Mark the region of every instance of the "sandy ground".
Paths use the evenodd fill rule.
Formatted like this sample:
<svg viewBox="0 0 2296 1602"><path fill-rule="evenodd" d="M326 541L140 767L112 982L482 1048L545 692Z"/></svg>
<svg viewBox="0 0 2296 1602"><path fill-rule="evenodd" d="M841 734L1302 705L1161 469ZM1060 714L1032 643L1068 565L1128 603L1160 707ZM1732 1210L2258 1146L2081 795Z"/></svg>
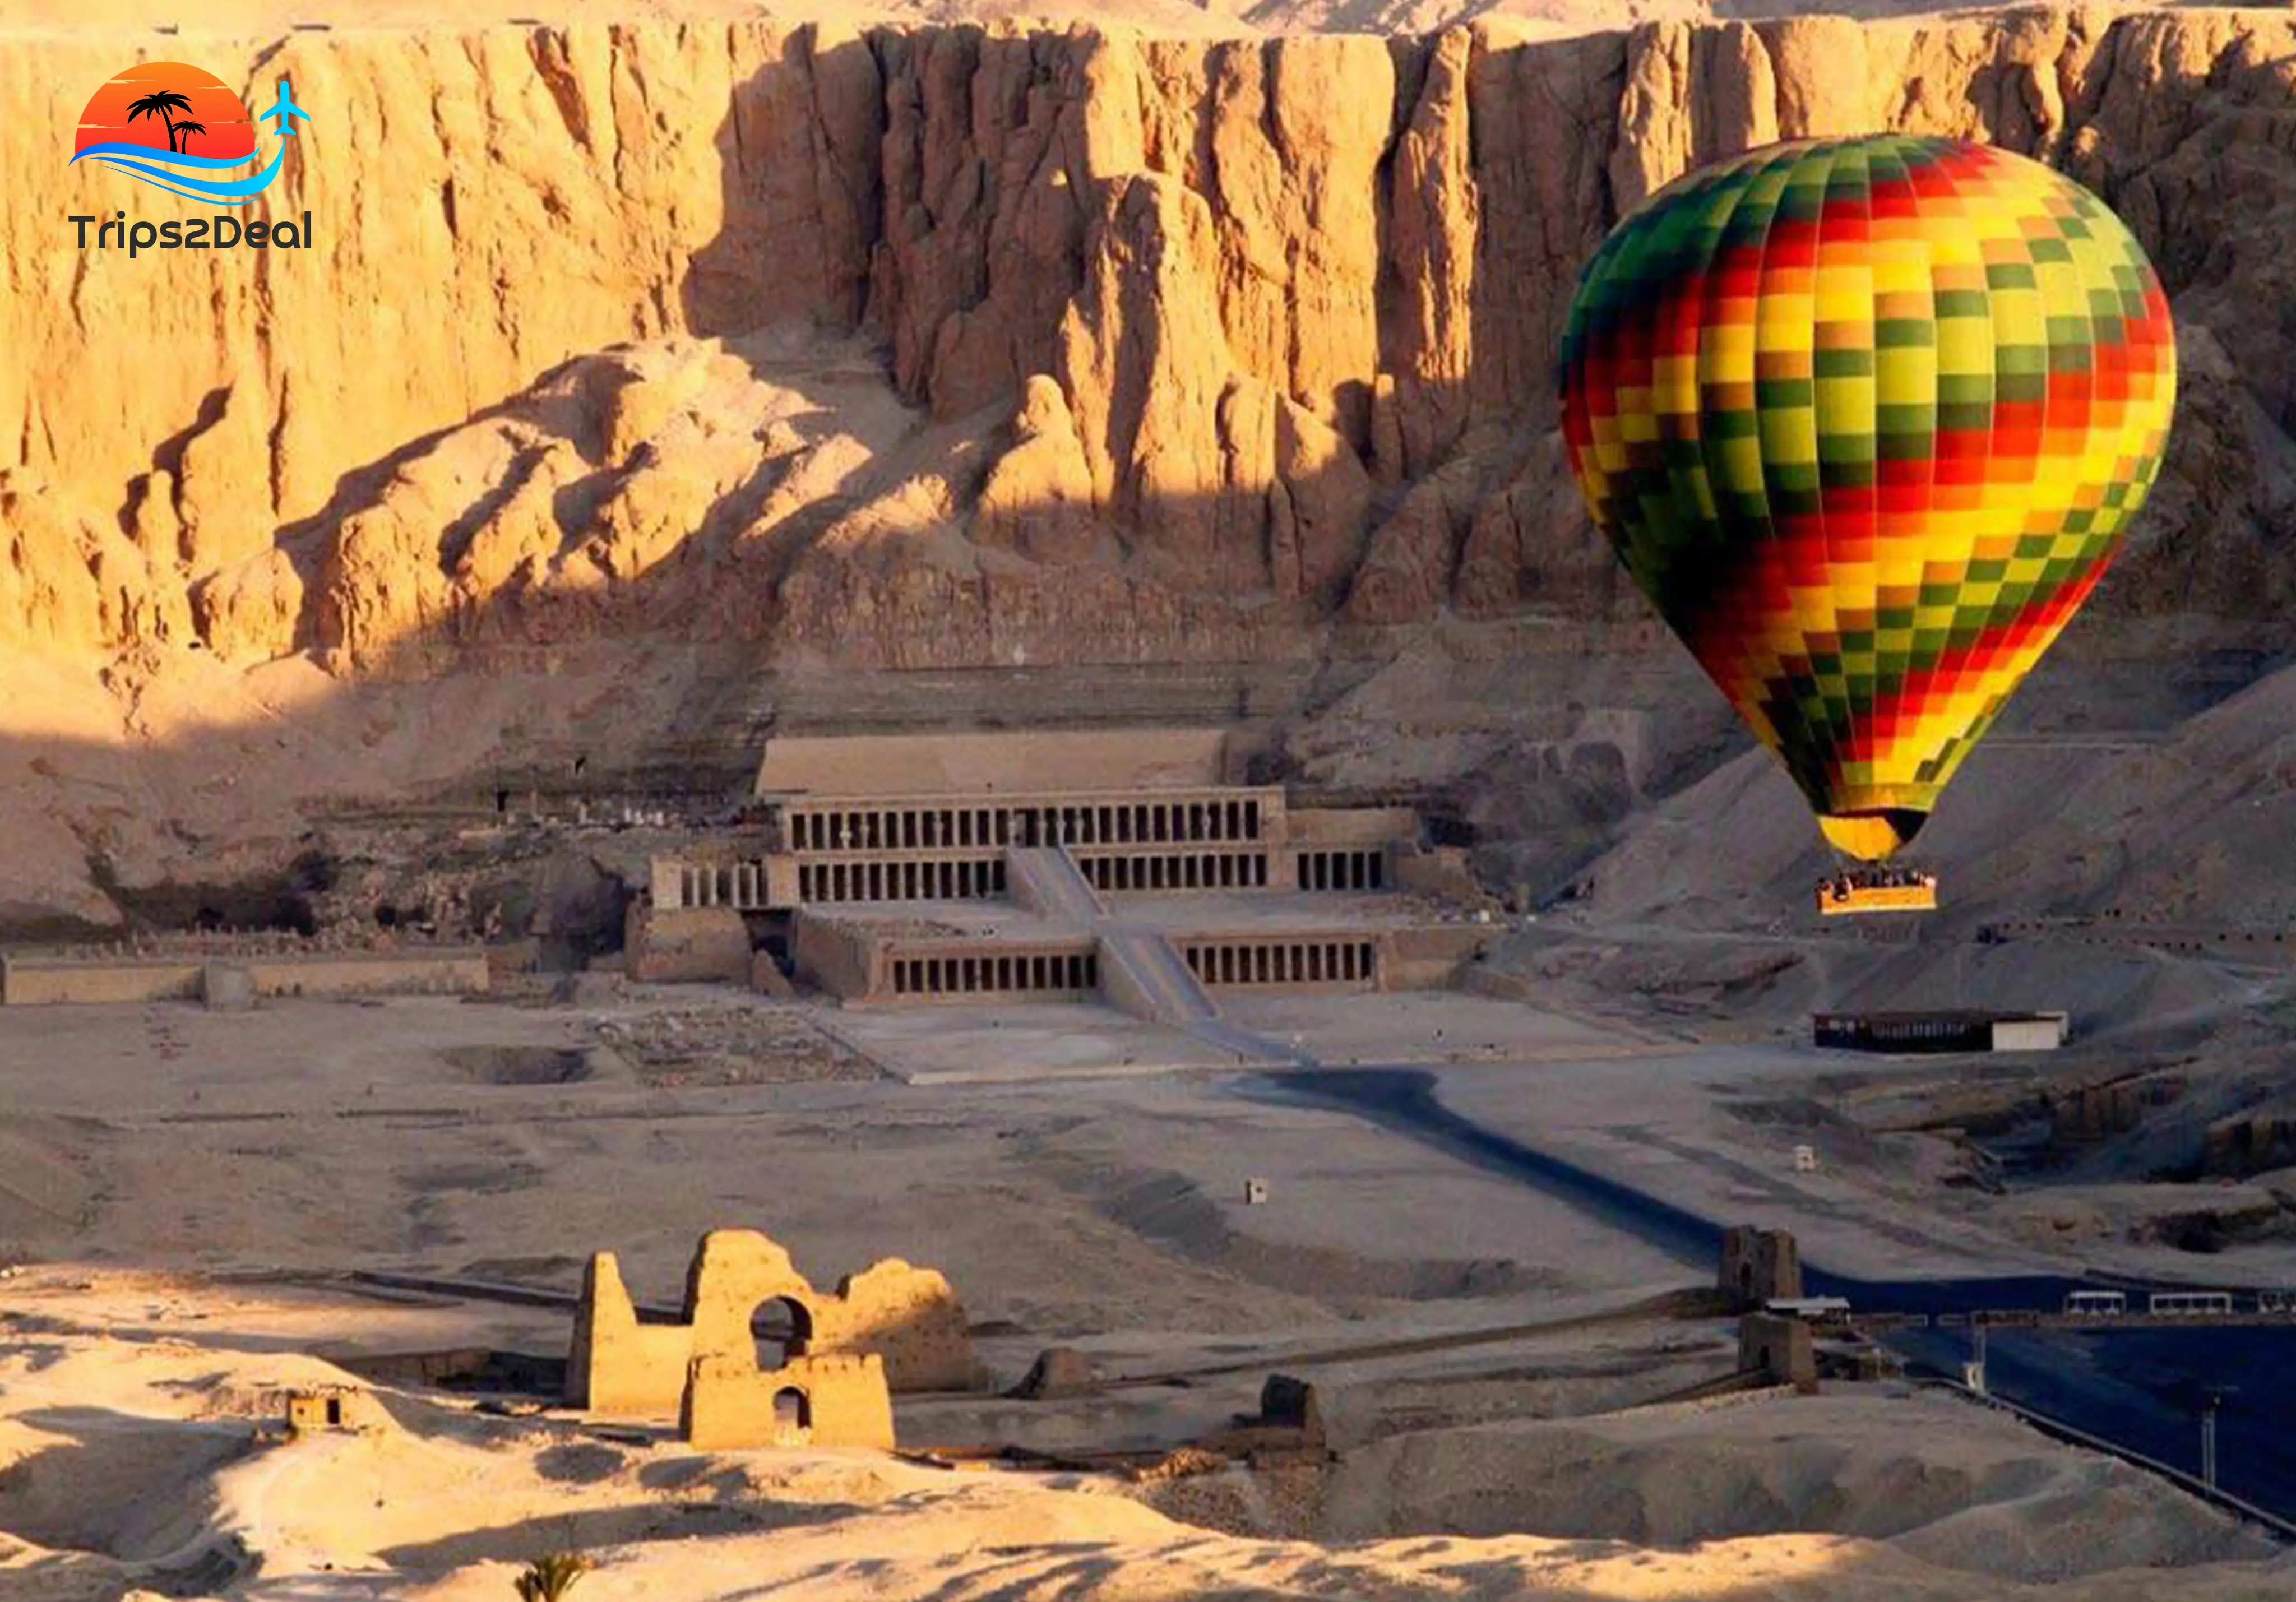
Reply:
<svg viewBox="0 0 2296 1602"><path fill-rule="evenodd" d="M601 1565L587 1591L676 1599L731 1597L1018 1598L1348 1596L1410 1598L2154 1597L2171 1563L2179 1597L2243 1598L2285 1594L2289 1560L2133 1470L2048 1446L2004 1417L1946 1400L1890 1391L1614 1414L1594 1392L1544 1393L1558 1416L1448 1423L1423 1385L1415 1419L1382 1409L1395 1388L1330 1378L1348 1445L1334 1469L1218 1475L1143 1487L1105 1475L949 1473L868 1454L783 1451L698 1456L668 1440L599 1434L569 1414L488 1417L458 1396L383 1390L384 1420L367 1431L283 1440L272 1427L283 1388L346 1377L315 1359L266 1348L283 1321L308 1320L314 1304L135 1277L43 1272L12 1283L0 1346L0 1595L14 1602L75 1602L135 1588L265 1598L499 1598L521 1564L551 1549L582 1548ZM123 1332L125 1312L157 1301L176 1328ZM1470 1417L1478 1393L1468 1379L1456 1394Z"/></svg>
<svg viewBox="0 0 2296 1602"><path fill-rule="evenodd" d="M2053 1241L2025 1220L2051 1204L2046 1187L1997 1195L1940 1182L1954 1167L1947 1138L1908 1134L1872 1137L1811 1097L1812 1081L1826 1075L1933 1080L1940 1072L1934 1061L1847 1059L1791 1047L1705 1047L1669 1057L1638 1059L1606 1084L1565 1067L1537 1063L1499 1072L1464 1067L1440 1072L1441 1100L1455 1110L1531 1146L1710 1218L1792 1228L1808 1259L1858 1277L2103 1271L2186 1283L2276 1284L2296 1281L2296 1242L2267 1239L2203 1256L2098 1231ZM1812 1173L1794 1170L1794 1146L1814 1146L1820 1166ZM2204 1204L2226 1187L2177 1187L2190 1205ZM2092 1207L2112 1198L2090 1195Z"/></svg>
<svg viewBox="0 0 2296 1602"><path fill-rule="evenodd" d="M1048 1004L994 1006L947 1006L845 1010L824 1025L895 1076L913 1084L1013 1082L1234 1068L1236 1053L1105 1006Z"/></svg>
<svg viewBox="0 0 2296 1602"><path fill-rule="evenodd" d="M571 1284L583 1252L619 1249L640 1294L671 1295L698 1234L725 1222L753 1222L788 1242L819 1278L895 1253L950 1271L979 1315L1018 1319L1043 1334L1302 1328L1356 1317L1398 1296L1406 1313L1469 1281L1538 1302L1546 1291L1656 1290L1698 1277L1652 1253L1626 1251L1590 1262L1557 1230L1568 1219L1543 1200L1341 1115L1248 1104L1218 1079L931 1087L882 1081L652 1089L602 1055L591 1077L545 1086L485 1083L468 1064L504 1050L571 1051L656 1006L689 1005L689 991L595 1012L407 998L376 1006L288 1001L234 1016L181 1005L12 1011L0 1031L0 1085L6 1086L5 1236L19 1252L97 1253L123 1263L226 1269L377 1267L504 1273ZM955 1008L877 1014L959 1054L1029 1049L1032 1019L1091 1042L1086 1009L1020 1008L1010 1036ZM1305 1220L1324 1255L1304 1270L1282 1261L1283 1220ZM1273 1179L1277 1204L1245 1211L1244 1177ZM848 1033L863 1014L828 1017Z"/></svg>
<svg viewBox="0 0 2296 1602"><path fill-rule="evenodd" d="M1412 1303L1449 1295L1427 1263L1490 1262L1480 1288L1652 1289L1704 1274L1633 1249L1599 1256L1547 1237L1568 1222L1539 1197L1349 1115L1247 1100L1219 1047L1101 1008L1056 1006L813 1011L726 996L709 1004L771 1023L765 1039L830 1035L889 1070L890 1080L733 1086L642 1072L623 1055L632 1036L697 1027L693 990L643 993L603 1009L402 999L368 1005L286 1001L236 1016L190 1007L17 1009L0 1021L0 1249L216 1269L380 1266L466 1272L509 1262L569 1284L583 1251L615 1246L642 1287L672 1290L693 1237L727 1220L764 1225L826 1277L890 1253L945 1265L999 1317L1026 1307L1063 1332L1185 1328L1192 1308L1210 1328L1349 1316L1412 1284ZM2107 1209L2128 1188L2098 1186L2065 1198L1951 1186L1951 1142L1921 1133L1873 1135L1833 1108L1970 1072L1918 1060L1845 1058L1786 1044L1706 1044L1471 994L1228 998L1228 1021L1329 1061L1423 1064L1447 1105L1478 1122L1715 1220L1792 1226L1812 1261L1860 1277L2112 1269L2199 1282L2296 1283L2296 1243L2263 1238L2205 1259L2164 1245L2035 1228L2054 1205ZM1218 1288L1234 1272L1275 1293L1282 1313L1259 1313ZM1047 1246L1073 1228L1098 1243L1081 1266ZM1245 1177L1275 1183L1275 1206L1243 1208ZM1282 1247L1332 1253L1307 1272L1283 1267ZM1816 1148L1817 1171L1793 1171L1796 1145ZM569 1082L512 1083L543 1070Z"/></svg>
<svg viewBox="0 0 2296 1602"><path fill-rule="evenodd" d="M1616 1412L1730 1369L1735 1337L1724 1320L1654 1310L1712 1271L1644 1245L1560 1202L1356 1116L1274 1098L1263 1077L1214 1070L1077 1078L1078 1055L1118 1053L1144 1027L1086 1008L810 1010L690 989L636 990L609 1006L287 1000L234 1015L187 1006L13 1010L0 1022L0 1257L43 1262L0 1285L0 1600L115 1596L123 1585L269 1598L498 1595L517 1562L570 1543L601 1557L594 1594L1064 1598L1338 1594L1386 1597L1857 1597L2145 1596L2173 1565L2179 1596L2264 1597L2290 1581L2251 1539L2151 1479L1950 1400L1874 1385L1733 1409ZM450 1394L393 1395L390 1428L374 1435L250 1446L280 1385L326 1375L326 1360L475 1345L558 1356L568 1323L554 1310L347 1294L329 1277L364 1267L573 1286L584 1253L614 1248L641 1300L674 1302L694 1238L729 1223L767 1228L818 1282L894 1253L944 1269L960 1289L999 1389L1049 1344L1076 1345L1118 1389L1056 1406L962 1395L903 1402L905 1444L1163 1450L1223 1426L1276 1370L1312 1377L1331 1418L1336 1465L1136 1486L1107 1477L948 1474L860 1455L761 1453L700 1459L670 1442L600 1439L576 1417L486 1418ZM1847 1162L1788 1179L1773 1155L1780 1130L1731 1113L1743 1100L1791 1098L1821 1064L1800 1049L1700 1045L1470 994L1239 1002L1235 1023L1396 1061L1433 1031L1515 1059L1431 1067L1455 1109L1718 1216L1793 1223L1811 1251L1855 1271L2031 1267L1981 1213L1927 1205L1908 1176ZM884 1058L1033 1064L1034 1077L1002 1083L648 1081L615 1046L717 1010L758 1011L779 1041L871 1027Z"/></svg>
<svg viewBox="0 0 2296 1602"><path fill-rule="evenodd" d="M823 1016L818 1025L908 1083L1005 1082L1235 1069L1238 1053L1174 1028L1147 1023L1103 1006L1049 1005L854 1008ZM1585 1064L1619 1056L1645 1056L1686 1047L1617 1027L1458 992L1431 991L1299 998L1223 991L1218 1002L1223 1020L1276 1045L1332 1064L1559 1062Z"/></svg>
<svg viewBox="0 0 2296 1602"><path fill-rule="evenodd" d="M1523 1064L1540 1062L1575 1064L1593 1073L1590 1064L1615 1056L1663 1056L1674 1044L1638 1031L1492 998L1449 991L1420 991L1305 998L1283 996L1239 996L1223 1001L1223 1015L1242 1027L1298 1047L1322 1062L1336 1064L1392 1063L1432 1064L1476 1061Z"/></svg>

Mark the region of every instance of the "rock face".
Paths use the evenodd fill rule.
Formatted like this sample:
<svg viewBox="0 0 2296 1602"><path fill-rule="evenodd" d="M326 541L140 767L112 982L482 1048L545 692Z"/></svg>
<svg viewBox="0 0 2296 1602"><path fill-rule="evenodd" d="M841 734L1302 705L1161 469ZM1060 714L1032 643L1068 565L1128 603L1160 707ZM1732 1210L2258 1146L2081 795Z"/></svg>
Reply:
<svg viewBox="0 0 2296 1602"><path fill-rule="evenodd" d="M203 648L241 663L312 650L339 672L439 673L493 647L611 638L740 640L872 666L1253 658L1329 623L1638 613L1585 522L1554 440L1550 362L1574 274L1620 210L1693 163L1767 139L1889 127L1984 138L2061 164L2114 202L2162 267L2183 330L2187 396L2169 472L2103 606L2269 625L2296 590L2286 532L2296 512L2296 322L2255 313L2296 299L2296 23L2271 12L2036 11L1883 22L1652 23L1628 33L1530 42L1478 29L1420 39L1151 40L999 27L835 31L726 22L493 29L467 36L296 33L265 56L318 119L267 209L313 221L308 252L82 251L66 218L116 209L159 222L184 214L161 192L27 152L0 234L12 279L0 330L0 644L79 655ZM49 139L119 63L97 45L60 37L0 55L8 138ZM217 68L256 53L201 42Z"/></svg>

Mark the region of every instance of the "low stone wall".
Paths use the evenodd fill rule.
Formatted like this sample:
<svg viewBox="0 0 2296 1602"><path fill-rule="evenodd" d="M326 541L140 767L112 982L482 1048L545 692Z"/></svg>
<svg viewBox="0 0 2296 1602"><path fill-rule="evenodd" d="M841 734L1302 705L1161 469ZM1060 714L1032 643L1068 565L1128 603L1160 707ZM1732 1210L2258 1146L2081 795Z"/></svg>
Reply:
<svg viewBox="0 0 2296 1602"><path fill-rule="evenodd" d="M203 962L197 958L121 958L112 962L78 961L45 962L37 958L0 957L0 1005L135 1003L166 999L195 999L201 995Z"/></svg>
<svg viewBox="0 0 2296 1602"><path fill-rule="evenodd" d="M1996 1019L1991 1029L1991 1048L1997 1052L2057 1050L2063 1046L2068 1031L2068 1016L2062 1013L2052 1013L2028 1019Z"/></svg>
<svg viewBox="0 0 2296 1602"><path fill-rule="evenodd" d="M394 994L480 994L488 990L489 978L485 950L472 947L304 956L254 956L232 958L229 966L244 972L255 995L263 997ZM0 957L0 1005L128 1004L170 999L198 999L204 994L203 973L213 958L193 956L126 954L115 958L57 958L29 954Z"/></svg>
<svg viewBox="0 0 2296 1602"><path fill-rule="evenodd" d="M1351 808L1300 807L1287 810L1285 840L1294 846L1343 845L1383 846L1397 841L1411 842L1418 839L1420 826L1416 811L1407 807L1371 807Z"/></svg>
<svg viewBox="0 0 2296 1602"><path fill-rule="evenodd" d="M1480 957L1496 932L1488 925L1466 924L1426 925L1396 930L1388 935L1382 976L1384 988L1394 990L1445 989L1456 984L1467 965Z"/></svg>
<svg viewBox="0 0 2296 1602"><path fill-rule="evenodd" d="M800 910L792 921L791 956L797 973L808 982L843 1000L867 998L874 987L873 963L875 942L865 927Z"/></svg>
<svg viewBox="0 0 2296 1602"><path fill-rule="evenodd" d="M1399 843L1390 854L1392 887L1400 891L1470 906L1495 905L1476 881L1466 851L1452 847L1421 848Z"/></svg>
<svg viewBox="0 0 2296 1602"><path fill-rule="evenodd" d="M634 902L626 917L626 960L629 977L643 983L726 982L746 985L750 982L752 949L748 930L740 912L730 907L661 908Z"/></svg>

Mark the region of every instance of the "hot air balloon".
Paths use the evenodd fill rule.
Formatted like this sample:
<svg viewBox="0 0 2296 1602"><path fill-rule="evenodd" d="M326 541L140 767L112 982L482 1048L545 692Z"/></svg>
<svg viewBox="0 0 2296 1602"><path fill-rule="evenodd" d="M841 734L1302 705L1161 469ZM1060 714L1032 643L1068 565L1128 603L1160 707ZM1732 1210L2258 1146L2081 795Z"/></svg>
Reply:
<svg viewBox="0 0 2296 1602"><path fill-rule="evenodd" d="M2173 411L2176 350L2167 300L2141 247L2102 201L2061 173L1997 148L1941 138L1879 136L1774 144L1696 171L1653 195L1614 229L1583 271L1562 341L1560 372L1567 455L1592 513L1637 585L1800 789L1838 853L1878 863L1911 841L1967 753L2096 584L2157 474Z"/></svg>

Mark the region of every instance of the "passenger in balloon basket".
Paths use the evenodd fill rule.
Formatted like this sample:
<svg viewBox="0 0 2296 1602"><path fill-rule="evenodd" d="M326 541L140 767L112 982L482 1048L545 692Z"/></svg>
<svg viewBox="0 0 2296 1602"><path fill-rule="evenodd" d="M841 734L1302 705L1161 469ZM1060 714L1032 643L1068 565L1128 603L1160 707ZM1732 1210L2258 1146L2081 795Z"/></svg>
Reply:
<svg viewBox="0 0 2296 1602"><path fill-rule="evenodd" d="M1879 866L1861 868L1840 868L1821 881L1817 888L1820 900L1838 906L1849 904L1858 891L1876 890L1925 890L1934 893L1938 881L1934 874L1904 866Z"/></svg>

